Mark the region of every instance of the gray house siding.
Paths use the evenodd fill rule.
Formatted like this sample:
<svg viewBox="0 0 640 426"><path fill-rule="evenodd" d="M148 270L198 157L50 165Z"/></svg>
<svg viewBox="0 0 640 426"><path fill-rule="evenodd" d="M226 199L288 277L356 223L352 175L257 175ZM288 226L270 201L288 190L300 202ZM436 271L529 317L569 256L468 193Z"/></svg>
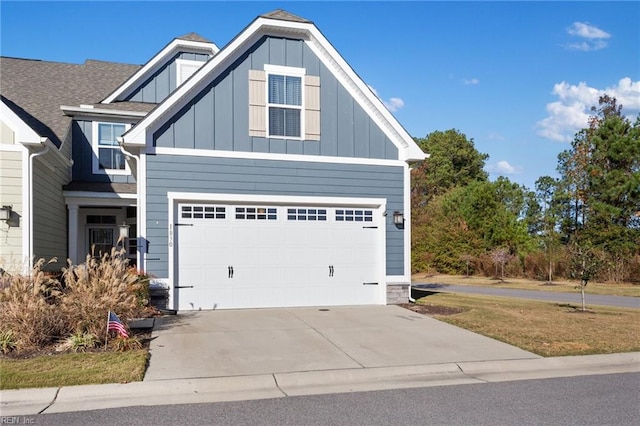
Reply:
<svg viewBox="0 0 640 426"><path fill-rule="evenodd" d="M208 149L235 151L389 159L398 159L398 150L393 144L303 41L283 38L264 37L210 84L186 106L165 123L154 135L154 144L158 147ZM263 70L265 64L306 68L307 75L320 76L320 141L306 141L253 137L249 136L249 70Z"/></svg>
<svg viewBox="0 0 640 426"><path fill-rule="evenodd" d="M72 177L74 181L91 182L133 183L135 183L135 178L130 175L118 175L96 174L92 173L92 166L95 155L92 149L92 121L79 121L72 122L72 136L73 140L72 147L73 164L72 171Z"/></svg>
<svg viewBox="0 0 640 426"><path fill-rule="evenodd" d="M129 96L124 99L127 101L131 101L151 103L159 103L165 99L176 87L177 75L176 59L192 60L196 61L205 62L209 59L209 55L201 53L179 52L150 77L138 88L133 91Z"/></svg>
<svg viewBox="0 0 640 426"><path fill-rule="evenodd" d="M391 275L402 275L404 271L404 231L393 226L393 210L403 210L403 167L307 162L159 155L147 157L147 221L147 238L150 243L146 271L158 277L168 277L168 205L167 192L220 193L307 196L383 198L387 199L386 250L386 274Z"/></svg>
<svg viewBox="0 0 640 426"><path fill-rule="evenodd" d="M52 158L52 153L37 157L33 161L33 206L32 210L33 218L33 245L34 261L43 258L47 261L55 257L58 261L47 265L47 269L58 269L66 265L67 253L67 226L66 209L62 186L69 183L69 172L67 166Z"/></svg>

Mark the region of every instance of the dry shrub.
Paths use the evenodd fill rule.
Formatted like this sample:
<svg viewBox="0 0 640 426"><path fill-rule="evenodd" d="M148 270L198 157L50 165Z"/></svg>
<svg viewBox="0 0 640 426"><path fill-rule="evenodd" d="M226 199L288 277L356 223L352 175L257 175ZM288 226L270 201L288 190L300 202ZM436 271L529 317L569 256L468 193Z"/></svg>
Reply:
<svg viewBox="0 0 640 426"><path fill-rule="evenodd" d="M545 253L541 251L537 251L529 254L525 256L524 263L524 273L525 277L529 279L542 280L548 280L548 261L547 257ZM553 275L555 276L555 271L551 271L554 273Z"/></svg>
<svg viewBox="0 0 640 426"><path fill-rule="evenodd" d="M117 252L114 248L99 259L88 255L84 264L74 266L69 263L69 267L64 269L63 276L65 283L64 296L60 305L61 312L65 318L69 333L89 333L97 336L104 344L108 311L114 311L122 320L134 318L140 306L136 294L139 294L141 283L136 274L131 272L127 264L128 262L122 251Z"/></svg>
<svg viewBox="0 0 640 426"><path fill-rule="evenodd" d="M19 351L33 350L49 344L65 329L63 319L59 314L58 305L61 294L60 283L41 269L46 265L43 258L34 264L33 273L29 276L18 275L12 276L4 275L0 287L0 332L5 333L12 332L15 340L15 349ZM49 263L57 261L53 258Z"/></svg>

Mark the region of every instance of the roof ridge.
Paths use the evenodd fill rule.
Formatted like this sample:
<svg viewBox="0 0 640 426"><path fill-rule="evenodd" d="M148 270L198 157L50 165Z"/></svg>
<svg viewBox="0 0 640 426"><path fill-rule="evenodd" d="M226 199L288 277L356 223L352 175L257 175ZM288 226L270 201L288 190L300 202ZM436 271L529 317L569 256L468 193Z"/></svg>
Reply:
<svg viewBox="0 0 640 426"><path fill-rule="evenodd" d="M312 21L306 19L291 13L283 9L277 9L270 12L260 15L260 17L270 19L275 19L279 20L296 22L307 23L312 23Z"/></svg>
<svg viewBox="0 0 640 426"><path fill-rule="evenodd" d="M206 38L195 32L190 32L188 33L178 37L176 37L176 39L188 41L192 41L209 43L213 43L212 41Z"/></svg>

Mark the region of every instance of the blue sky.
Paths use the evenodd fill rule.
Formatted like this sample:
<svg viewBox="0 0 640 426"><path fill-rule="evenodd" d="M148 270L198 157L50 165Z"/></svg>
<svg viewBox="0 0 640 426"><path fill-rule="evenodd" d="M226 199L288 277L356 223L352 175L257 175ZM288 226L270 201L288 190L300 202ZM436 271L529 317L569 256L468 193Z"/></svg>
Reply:
<svg viewBox="0 0 640 426"><path fill-rule="evenodd" d="M77 63L90 59L143 64L176 36L195 31L223 47L259 14L280 8L313 21L353 68L387 105L412 136L423 137L436 130L457 129L473 139L478 150L491 155L486 166L492 178L503 175L532 189L538 176L555 174L557 153L568 147L576 130L585 126L590 106L596 104L599 95L605 92L617 97L627 115L635 117L640 110L640 2L234 2L11 2L3 0L0 4L1 29L0 53L8 56Z"/></svg>

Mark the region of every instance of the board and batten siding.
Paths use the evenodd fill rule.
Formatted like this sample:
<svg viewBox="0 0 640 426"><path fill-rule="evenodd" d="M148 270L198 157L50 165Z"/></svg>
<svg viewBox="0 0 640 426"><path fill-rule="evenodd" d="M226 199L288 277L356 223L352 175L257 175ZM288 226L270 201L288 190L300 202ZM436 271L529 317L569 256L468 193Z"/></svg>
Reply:
<svg viewBox="0 0 640 426"><path fill-rule="evenodd" d="M385 159L398 159L398 151L395 146L305 43L301 40L264 36L245 53L154 133L153 140L156 147L275 153L332 156ZM306 140L292 140L251 136L250 130L249 111L250 98L249 93L250 70L263 71L265 64L305 68L307 76L319 77L319 123L315 122L318 129L306 129L308 134L314 134Z"/></svg>
<svg viewBox="0 0 640 426"><path fill-rule="evenodd" d="M0 267L10 273L19 273L23 271L23 264L25 257L22 248L22 234L24 225L22 221L23 215L22 166L22 152L13 150L3 150L0 146L0 206L8 205L12 207L12 217L10 223L0 222ZM13 131L2 132L2 144L11 145L13 138Z"/></svg>
<svg viewBox="0 0 640 426"><path fill-rule="evenodd" d="M72 124L72 154L74 162L72 168L72 177L74 181L85 182L101 182L124 183L135 183L135 178L131 175L123 175L93 174L92 167L95 155L92 148L92 142L93 122L88 120L74 120Z"/></svg>
<svg viewBox="0 0 640 426"><path fill-rule="evenodd" d="M66 207L62 187L69 182L69 173L67 167L51 159L49 154L33 158L33 244L34 261L43 258L47 261L57 257L57 262L49 264L45 268L52 270L59 269L66 265L67 253L67 226Z"/></svg>
<svg viewBox="0 0 640 426"><path fill-rule="evenodd" d="M180 59L193 61L206 62L210 56L202 53L181 52L177 54L136 89L130 95L125 98L126 101L130 101L150 103L160 103L172 92L176 89L177 77L177 69L176 60Z"/></svg>
<svg viewBox="0 0 640 426"><path fill-rule="evenodd" d="M167 192L178 192L300 196L370 198L383 198L387 200L387 211L386 244L386 275L404 275L404 231L393 226L393 210L404 210L403 166L385 166L307 162L186 156L148 155L146 161L147 165L146 238L150 242L145 271L157 277L168 277L168 203Z"/></svg>

